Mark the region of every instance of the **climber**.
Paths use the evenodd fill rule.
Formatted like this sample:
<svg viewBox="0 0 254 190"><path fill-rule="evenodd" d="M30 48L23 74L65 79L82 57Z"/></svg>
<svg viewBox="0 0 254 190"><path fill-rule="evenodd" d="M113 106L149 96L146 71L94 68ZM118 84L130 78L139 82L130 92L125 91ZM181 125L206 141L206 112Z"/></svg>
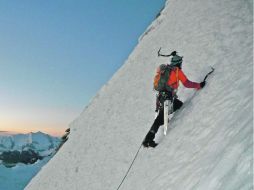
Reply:
<svg viewBox="0 0 254 190"><path fill-rule="evenodd" d="M154 122L142 143L144 147L154 147L158 145L155 143L154 138L160 126L164 124L164 113L163 104L165 99L169 99L173 104L173 108L172 113L181 108L183 102L178 99L176 93L179 86L179 80L187 88L193 88L198 90L204 87L206 83L205 80L200 83L190 81L185 75L182 69L182 65L183 57L179 56L175 50L169 55L164 55L160 54L160 49L158 52L158 56L162 56L167 57L172 56L171 60L171 64L166 64L168 65L162 64L157 70L156 75L154 79L154 89L158 91L156 102L156 111L159 112Z"/></svg>

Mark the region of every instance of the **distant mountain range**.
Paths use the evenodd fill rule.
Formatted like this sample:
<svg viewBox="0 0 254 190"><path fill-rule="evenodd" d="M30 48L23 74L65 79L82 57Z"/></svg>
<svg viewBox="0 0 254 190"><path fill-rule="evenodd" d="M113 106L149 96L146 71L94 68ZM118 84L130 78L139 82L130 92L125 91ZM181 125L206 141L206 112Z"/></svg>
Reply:
<svg viewBox="0 0 254 190"><path fill-rule="evenodd" d="M24 134L11 134L4 132L0 134L0 162L7 166L13 166L17 163L21 162L26 164L30 163L31 164L42 158L53 154L59 146L61 142L61 139L56 137L51 136L47 134L40 132Z"/></svg>

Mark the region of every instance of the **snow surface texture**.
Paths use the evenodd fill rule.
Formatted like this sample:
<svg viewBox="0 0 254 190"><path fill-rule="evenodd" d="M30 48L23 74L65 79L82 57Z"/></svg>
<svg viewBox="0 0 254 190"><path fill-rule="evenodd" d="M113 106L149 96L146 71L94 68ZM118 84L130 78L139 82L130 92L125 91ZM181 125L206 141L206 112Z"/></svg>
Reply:
<svg viewBox="0 0 254 190"><path fill-rule="evenodd" d="M56 155L27 186L26 190L67 189L112 190L117 189L144 137L154 120L155 98L155 93L152 89L152 82L155 69L159 64L169 62L167 58L157 57L157 50L162 46L162 53L169 53L173 50L177 50L179 54L184 56L183 70L190 80L201 81L209 70L209 66L213 66L217 70L208 79L207 84L204 89L197 91L180 87L179 92L179 98L185 102L183 108L175 114L170 123L169 133L163 138L158 134L156 138L160 143L156 149L146 149L142 148L132 169L120 189L127 190L245 190L252 189L252 144L253 105L252 42L252 0L230 0L169 0L160 16L155 20L140 39L139 43L121 68L101 90L76 120L72 122L70 138Z"/></svg>

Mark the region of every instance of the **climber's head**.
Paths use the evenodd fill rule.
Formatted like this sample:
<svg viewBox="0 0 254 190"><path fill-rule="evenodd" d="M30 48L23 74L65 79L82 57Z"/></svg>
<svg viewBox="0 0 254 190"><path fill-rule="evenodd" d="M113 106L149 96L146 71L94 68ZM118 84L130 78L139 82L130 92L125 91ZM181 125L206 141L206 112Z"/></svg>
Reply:
<svg viewBox="0 0 254 190"><path fill-rule="evenodd" d="M170 65L178 67L181 69L182 67L182 63L183 57L179 56L176 54L174 54L171 59L171 64Z"/></svg>

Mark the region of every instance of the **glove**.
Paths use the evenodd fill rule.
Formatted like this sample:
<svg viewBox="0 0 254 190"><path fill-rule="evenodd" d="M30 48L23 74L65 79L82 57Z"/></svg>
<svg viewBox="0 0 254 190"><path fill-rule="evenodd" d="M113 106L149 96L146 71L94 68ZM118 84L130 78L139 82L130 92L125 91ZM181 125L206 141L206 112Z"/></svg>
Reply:
<svg viewBox="0 0 254 190"><path fill-rule="evenodd" d="M201 89L206 85L206 81L204 81L200 83L200 87Z"/></svg>

